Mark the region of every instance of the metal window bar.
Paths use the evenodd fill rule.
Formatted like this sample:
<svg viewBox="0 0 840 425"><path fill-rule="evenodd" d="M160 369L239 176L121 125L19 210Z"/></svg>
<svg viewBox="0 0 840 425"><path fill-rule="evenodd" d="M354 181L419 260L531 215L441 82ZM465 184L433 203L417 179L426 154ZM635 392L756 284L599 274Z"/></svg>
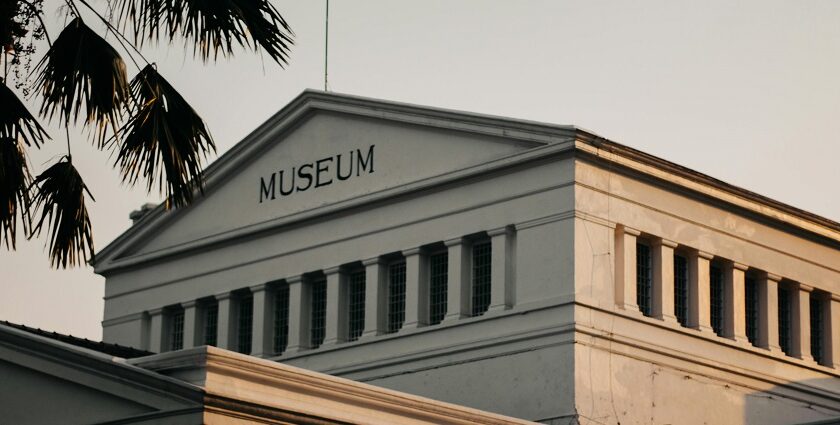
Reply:
<svg viewBox="0 0 840 425"><path fill-rule="evenodd" d="M252 346L253 312L253 297L250 293L242 296L239 300L238 307L237 351L244 354L250 354Z"/></svg>
<svg viewBox="0 0 840 425"><path fill-rule="evenodd" d="M824 333L823 320L823 307L822 300L816 296L812 295L809 300L810 302L810 323L811 333L810 338L811 354L814 360L819 364L823 364L823 337Z"/></svg>
<svg viewBox="0 0 840 425"><path fill-rule="evenodd" d="M745 313L746 335L748 340L752 345L757 346L758 342L759 301L758 286L754 279L747 277L745 280Z"/></svg>
<svg viewBox="0 0 840 425"><path fill-rule="evenodd" d="M429 321L431 325L440 324L443 320L447 311L448 283L448 253L444 252L442 253L432 254L429 258L429 294L430 298L429 303Z"/></svg>
<svg viewBox="0 0 840 425"><path fill-rule="evenodd" d="M289 321L289 289L288 285L284 284L277 289L274 300L274 333L273 346L275 354L281 354L286 350L288 343Z"/></svg>
<svg viewBox="0 0 840 425"><path fill-rule="evenodd" d="M710 316L712 328L717 335L723 335L724 302L724 279L723 268L717 265L710 266Z"/></svg>
<svg viewBox="0 0 840 425"><path fill-rule="evenodd" d="M491 300L491 290L492 246L490 241L473 243L472 250L472 316L478 316L482 315L488 310Z"/></svg>
<svg viewBox="0 0 840 425"><path fill-rule="evenodd" d="M783 352L788 355L791 355L791 312L791 299L789 291L787 289L779 288L778 294L779 343Z"/></svg>
<svg viewBox="0 0 840 425"><path fill-rule="evenodd" d="M674 255L674 300L675 314L679 323L683 326L687 326L688 308L688 282L689 278L688 273L688 263L686 257L679 255Z"/></svg>
<svg viewBox="0 0 840 425"><path fill-rule="evenodd" d="M204 344L210 346L217 346L218 314L218 302L214 301L205 306L204 323Z"/></svg>
<svg viewBox="0 0 840 425"><path fill-rule="evenodd" d="M311 306L310 339L310 347L314 349L320 347L324 340L326 329L326 315L327 287L325 278L320 278L311 283Z"/></svg>
<svg viewBox="0 0 840 425"><path fill-rule="evenodd" d="M170 340L170 351L179 350L183 348L184 338L184 310L180 308L172 312L171 317Z"/></svg>
<svg viewBox="0 0 840 425"><path fill-rule="evenodd" d="M637 243L637 249L636 254L637 260L636 264L637 278L637 303L641 312L646 316L652 316L652 261L650 249L647 245L641 243Z"/></svg>
<svg viewBox="0 0 840 425"><path fill-rule="evenodd" d="M405 261L400 261L389 265L388 318L388 332L393 333L398 331L402 328L405 318L406 280L406 265Z"/></svg>
<svg viewBox="0 0 840 425"><path fill-rule="evenodd" d="M365 294L366 274L364 269L350 273L349 277L348 312L349 319L348 322L348 341L356 341L363 333L365 325Z"/></svg>

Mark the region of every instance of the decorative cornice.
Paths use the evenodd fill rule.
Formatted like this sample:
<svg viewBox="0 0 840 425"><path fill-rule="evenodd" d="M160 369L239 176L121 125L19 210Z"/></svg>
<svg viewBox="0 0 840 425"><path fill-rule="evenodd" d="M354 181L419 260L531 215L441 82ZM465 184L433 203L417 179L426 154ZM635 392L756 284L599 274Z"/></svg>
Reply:
<svg viewBox="0 0 840 425"><path fill-rule="evenodd" d="M343 270L342 266L334 266L327 268L323 269L323 273L328 276L331 275L337 274L343 271Z"/></svg>
<svg viewBox="0 0 840 425"><path fill-rule="evenodd" d="M416 247L412 248L406 249L402 251L402 255L406 257L417 255L421 254L423 251L423 249L419 247Z"/></svg>
<svg viewBox="0 0 840 425"><path fill-rule="evenodd" d="M745 264L733 261L731 263L733 268L740 271L747 271L749 268L749 266Z"/></svg>
<svg viewBox="0 0 840 425"><path fill-rule="evenodd" d="M303 280L303 275L296 275L285 278L286 281L289 285L301 283Z"/></svg>
<svg viewBox="0 0 840 425"><path fill-rule="evenodd" d="M380 265L385 263L385 262L381 257L377 256L378 257L375 257L363 260L362 261L363 266L367 267L373 265Z"/></svg>
<svg viewBox="0 0 840 425"><path fill-rule="evenodd" d="M466 244L468 242L465 238L461 237L457 237L459 238L454 238L446 240L443 242L445 246L449 247Z"/></svg>
<svg viewBox="0 0 840 425"><path fill-rule="evenodd" d="M641 235L641 232L638 230L622 224L618 224L616 227L616 231L619 231L625 234L637 237Z"/></svg>
<svg viewBox="0 0 840 425"><path fill-rule="evenodd" d="M659 237L661 238L656 238L651 242L655 246L662 246L673 249L677 247L679 245L677 242L666 239Z"/></svg>
<svg viewBox="0 0 840 425"><path fill-rule="evenodd" d="M797 287L799 291L805 292L809 293L814 291L814 287L803 283L796 283L796 287Z"/></svg>

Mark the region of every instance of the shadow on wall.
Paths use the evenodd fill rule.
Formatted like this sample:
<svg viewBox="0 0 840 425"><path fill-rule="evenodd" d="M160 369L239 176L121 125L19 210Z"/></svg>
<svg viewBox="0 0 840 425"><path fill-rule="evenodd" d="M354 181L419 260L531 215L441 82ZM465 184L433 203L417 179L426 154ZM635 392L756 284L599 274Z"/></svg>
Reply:
<svg viewBox="0 0 840 425"><path fill-rule="evenodd" d="M784 425L840 425L840 379L814 379L794 382L789 385L774 387L766 391L756 392L747 394L744 403L744 424L767 425L775 424ZM783 404L784 408L780 409L778 404Z"/></svg>

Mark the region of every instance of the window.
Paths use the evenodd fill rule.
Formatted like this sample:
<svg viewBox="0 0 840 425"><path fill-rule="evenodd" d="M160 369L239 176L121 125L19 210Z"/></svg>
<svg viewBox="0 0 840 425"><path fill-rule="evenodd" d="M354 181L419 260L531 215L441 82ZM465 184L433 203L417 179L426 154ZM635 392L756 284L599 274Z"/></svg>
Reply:
<svg viewBox="0 0 840 425"><path fill-rule="evenodd" d="M252 342L253 314L253 295L249 293L244 295L239 299L238 306L237 346L237 351L244 354L250 354L251 350Z"/></svg>
<svg viewBox="0 0 840 425"><path fill-rule="evenodd" d="M443 252L430 255L429 260L429 323L433 325L441 323L445 316L447 311L448 281L448 252Z"/></svg>
<svg viewBox="0 0 840 425"><path fill-rule="evenodd" d="M172 312L170 318L170 342L169 346L171 351L183 349L184 340L184 308L176 307Z"/></svg>
<svg viewBox="0 0 840 425"><path fill-rule="evenodd" d="M710 313L711 325L714 331L718 335L723 335L724 302L724 272L722 266L713 263L710 267Z"/></svg>
<svg viewBox="0 0 840 425"><path fill-rule="evenodd" d="M649 246L642 243L637 243L637 249L636 253L637 259L636 269L637 273L637 303L642 313L646 316L652 316L652 260Z"/></svg>
<svg viewBox="0 0 840 425"><path fill-rule="evenodd" d="M356 341L363 333L365 324L365 294L366 274L364 269L356 271L349 274L348 313L349 317L348 324L348 341Z"/></svg>
<svg viewBox="0 0 840 425"><path fill-rule="evenodd" d="M778 291L778 299L779 343L782 350L785 354L790 355L792 342L791 339L791 299L789 290L780 287Z"/></svg>
<svg viewBox="0 0 840 425"><path fill-rule="evenodd" d="M745 316L746 334L747 338L752 345L757 346L758 342L759 300L758 285L754 279L746 276L745 281Z"/></svg>
<svg viewBox="0 0 840 425"><path fill-rule="evenodd" d="M475 242L472 246L472 316L479 316L483 314L488 310L491 300L491 276L492 258L491 253L492 246L490 241Z"/></svg>
<svg viewBox="0 0 840 425"><path fill-rule="evenodd" d="M286 350L288 343L289 319L289 286L284 284L276 290L274 301L275 302L274 315L274 334L273 347L275 353L280 354Z"/></svg>
<svg viewBox="0 0 840 425"><path fill-rule="evenodd" d="M809 300L810 302L810 323L811 333L810 338L811 352L812 356L817 363L822 364L824 360L823 355L823 338L824 334L823 317L823 304L818 294L812 293Z"/></svg>
<svg viewBox="0 0 840 425"><path fill-rule="evenodd" d="M205 308L204 321L204 345L215 346L217 345L218 306L218 302L214 300L208 303Z"/></svg>
<svg viewBox="0 0 840 425"><path fill-rule="evenodd" d="M405 317L406 279L406 265L405 260L389 264L388 313L388 332L391 333L399 331L404 323Z"/></svg>
<svg viewBox="0 0 840 425"><path fill-rule="evenodd" d="M674 302L675 314L678 321L682 326L687 326L688 310L688 282L689 278L688 263L686 257L679 255L674 255Z"/></svg>
<svg viewBox="0 0 840 425"><path fill-rule="evenodd" d="M310 344L311 348L318 348L324 341L326 329L326 313L327 291L326 279L323 277L319 277L311 283L311 327Z"/></svg>

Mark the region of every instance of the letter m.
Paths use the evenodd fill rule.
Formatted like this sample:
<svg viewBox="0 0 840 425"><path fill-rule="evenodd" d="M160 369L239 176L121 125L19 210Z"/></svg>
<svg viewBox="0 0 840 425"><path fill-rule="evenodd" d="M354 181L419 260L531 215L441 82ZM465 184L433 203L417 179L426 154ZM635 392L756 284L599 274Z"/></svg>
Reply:
<svg viewBox="0 0 840 425"><path fill-rule="evenodd" d="M362 152L357 148L357 169L356 171L357 177L363 169L369 173L374 173L374 149L375 145L371 145L369 149L365 158L362 157ZM370 169L366 170L369 165Z"/></svg>
<svg viewBox="0 0 840 425"><path fill-rule="evenodd" d="M262 203L264 199L268 199L270 194L270 199L274 200L276 196L275 191L275 174L277 173L272 173L268 185L262 177L260 177L260 198L259 202Z"/></svg>

